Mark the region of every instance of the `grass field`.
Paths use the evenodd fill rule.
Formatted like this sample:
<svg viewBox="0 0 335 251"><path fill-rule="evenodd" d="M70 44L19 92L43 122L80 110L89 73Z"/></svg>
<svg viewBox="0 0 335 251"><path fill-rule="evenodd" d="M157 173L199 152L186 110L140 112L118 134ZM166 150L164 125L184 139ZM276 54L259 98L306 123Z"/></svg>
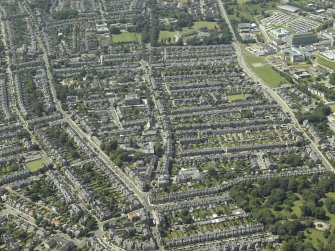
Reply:
<svg viewBox="0 0 335 251"><path fill-rule="evenodd" d="M170 36L171 40L171 43L174 43L174 36L179 33L176 31L160 31L159 37L159 41L163 40L161 39L165 39L167 40Z"/></svg>
<svg viewBox="0 0 335 251"><path fill-rule="evenodd" d="M215 27L219 28L217 22L199 21L194 23L192 27L186 27L182 28L182 32L188 32L201 29L203 28L214 29ZM171 40L171 43L174 43L174 36L178 34L180 32L178 31L160 31L159 37L159 41L163 40L161 39L167 40L170 36Z"/></svg>
<svg viewBox="0 0 335 251"><path fill-rule="evenodd" d="M199 29L203 28L214 29L216 26L218 29L218 24L215 22L201 21L197 21L199 22L194 22L193 26L191 27L194 29Z"/></svg>
<svg viewBox="0 0 335 251"><path fill-rule="evenodd" d="M325 204L324 206L323 204L323 208L326 212L326 216L329 217L329 221L327 223L331 225L332 226L334 226L335 224L335 214L330 213L326 208ZM335 199L335 192L330 192L326 194L328 198L330 198Z"/></svg>
<svg viewBox="0 0 335 251"><path fill-rule="evenodd" d="M306 237L306 241L311 242L316 249L320 250L320 243L325 243L326 240L325 239L323 235L323 232L313 229L308 229L308 233L307 230L304 233Z"/></svg>
<svg viewBox="0 0 335 251"><path fill-rule="evenodd" d="M330 108L332 112L335 112L335 104L328 105Z"/></svg>
<svg viewBox="0 0 335 251"><path fill-rule="evenodd" d="M39 159L34 161L28 162L26 164L28 168L31 172L35 172L39 170L41 167L43 163L44 165L44 161L43 159Z"/></svg>
<svg viewBox="0 0 335 251"><path fill-rule="evenodd" d="M180 3L186 5L188 1L189 0L179 0Z"/></svg>
<svg viewBox="0 0 335 251"><path fill-rule="evenodd" d="M246 97L242 94L238 94L234 95L231 95L227 96L228 101L231 101L229 102L244 100L245 98Z"/></svg>
<svg viewBox="0 0 335 251"><path fill-rule="evenodd" d="M278 5L278 0L269 0L263 3L249 3L249 1L243 0L238 0L237 3L239 4L232 5L229 8L228 14L231 21L233 20L236 22L240 22L240 20L243 16L243 18L252 22L255 20L255 16L259 16L260 20L264 17L262 16L263 11L276 10L276 6Z"/></svg>
<svg viewBox="0 0 335 251"><path fill-rule="evenodd" d="M286 79L281 76L273 69L271 65L266 62L263 58L255 56L252 54L243 50L244 56L246 61L251 69L271 88L275 88L279 86L283 83L288 83Z"/></svg>
<svg viewBox="0 0 335 251"><path fill-rule="evenodd" d="M304 63L296 63L298 64L294 64L294 68L297 69L310 69L313 65L312 64Z"/></svg>
<svg viewBox="0 0 335 251"><path fill-rule="evenodd" d="M300 206L302 206L303 202L303 198L302 200L301 195L298 195L300 199L296 201L294 201L294 206L292 208L293 213L297 215L299 217L301 217L301 211Z"/></svg>
<svg viewBox="0 0 335 251"><path fill-rule="evenodd" d="M317 61L317 63L334 71L335 71L335 63L334 61L330 61L326 59L322 56L320 55L316 55Z"/></svg>
<svg viewBox="0 0 335 251"><path fill-rule="evenodd" d="M121 34L113 34L111 39L113 43L124 42L140 42L141 40L141 35L142 34L138 33L125 32Z"/></svg>
<svg viewBox="0 0 335 251"><path fill-rule="evenodd" d="M320 243L325 243L325 239L322 231L320 231L313 229L309 228L304 231L304 235L306 236L306 241L312 243L315 248L319 250L320 246ZM301 213L300 206L303 204L304 200L303 200L301 195L299 194L295 194L301 199L294 201L294 206L292 207L293 213L295 213L299 218L301 217ZM323 208L326 212L326 214L329 218L329 220L325 220L326 224L334 225L335 223L335 215L330 213L327 211L325 206L323 206ZM327 197L335 198L335 193L329 193L328 192Z"/></svg>
<svg viewBox="0 0 335 251"><path fill-rule="evenodd" d="M326 241L322 231L320 231L313 229L309 228L303 232L306 237L306 241L312 243L314 247L318 250L320 249L320 248ZM333 214L329 213L324 204L322 208L326 211L326 215L328 218L328 220L322 220L326 223L332 226L332 228L335 224L335 214ZM295 201L294 204L293 211L301 205L303 201L300 199L299 201ZM333 192L331 193L326 193L327 197L334 198L335 198L335 193ZM298 217L301 215L301 211L298 208L299 212ZM321 200L324 202L325 198ZM301 197L300 194L299 197Z"/></svg>
<svg viewBox="0 0 335 251"><path fill-rule="evenodd" d="M330 192L326 194L327 196L327 197L335 199L335 192Z"/></svg>

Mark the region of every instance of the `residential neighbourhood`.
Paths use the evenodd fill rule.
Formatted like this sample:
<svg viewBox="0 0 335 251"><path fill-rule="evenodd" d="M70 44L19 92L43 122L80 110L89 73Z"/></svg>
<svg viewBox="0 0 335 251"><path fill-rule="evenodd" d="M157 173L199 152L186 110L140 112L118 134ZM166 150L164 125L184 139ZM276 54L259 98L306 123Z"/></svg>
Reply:
<svg viewBox="0 0 335 251"><path fill-rule="evenodd" d="M117 1L105 0L0 0L0 250L204 250L313 250L332 251L335 246L335 2L320 0L187 0L121 0Z"/></svg>

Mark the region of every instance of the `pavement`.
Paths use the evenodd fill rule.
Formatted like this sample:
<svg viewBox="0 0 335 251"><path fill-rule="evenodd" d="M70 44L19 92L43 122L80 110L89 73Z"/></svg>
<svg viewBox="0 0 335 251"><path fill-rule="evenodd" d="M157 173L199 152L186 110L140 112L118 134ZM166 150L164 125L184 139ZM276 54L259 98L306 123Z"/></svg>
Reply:
<svg viewBox="0 0 335 251"><path fill-rule="evenodd" d="M138 187L128 176L123 173L121 169L114 164L110 159L92 139L89 135L82 130L63 109L61 103L57 98L57 95L52 76L50 63L47 51L45 47L41 38L40 34L36 33L37 41L39 45L43 52L43 59L46 69L51 91L56 108L63 116L69 125L80 137L84 139L87 144L95 154L97 154L100 158L120 180L132 191L147 210L147 211L151 213L153 217L157 223L157 216L150 203L148 194L141 191ZM156 226L152 227L153 234L160 247L163 247L160 245L161 239L158 230ZM99 239L107 245L103 238Z"/></svg>
<svg viewBox="0 0 335 251"><path fill-rule="evenodd" d="M240 65L244 70L253 80L261 85L263 89L271 95L277 102L281 107L283 111L291 117L291 120L297 130L303 133L304 137L310 142L310 145L322 161L326 168L333 172L334 172L334 169L328 160L319 149L317 143L309 137L309 136L299 123L290 107L287 104L277 93L275 93L273 89L266 85L266 84L260 77L256 75L248 65L245 60L244 56L241 49L241 45L236 38L235 34L227 14L224 8L223 4L221 0L217 0L219 5L222 16L225 20L233 35L234 40L233 45L235 49L237 58Z"/></svg>
<svg viewBox="0 0 335 251"><path fill-rule="evenodd" d="M36 28L36 34L37 42L43 52L43 59L50 85L51 91L56 108L63 116L69 125L80 137L84 139L87 144L91 149L110 169L136 196L146 209L150 212L153 219L157 222L157 215L152 204L150 204L148 193L141 191L137 185L128 176L124 174L120 168L116 166L92 139L91 136L84 132L63 109L61 103L57 98L57 95L53 80L50 62L48 56L47 50L42 40L41 35ZM245 60L241 48L241 44L237 40L235 34L221 0L217 0L222 16L225 20L233 35L234 40L233 45L235 49L238 62L244 70L253 80L261 85L263 89L273 97L281 107L286 114L291 117L292 122L297 130L302 132L305 138L309 141L311 146L328 169L334 171L331 165L327 159L319 149L317 144L313 141L301 126L297 120L293 112L284 100L272 89L265 84L263 80L256 75L248 65ZM100 223L99 228L95 233L100 243L110 249L119 251L124 250L106 241L104 234ZM32 224L35 224L35 220L12 207L6 205L6 209L1 213L10 213L19 216ZM142 66L145 71L145 78L150 85L151 82L151 70L150 66L147 62L143 62ZM152 229L155 238L162 251L161 239L157 227L155 226ZM25 119L23 118L18 109L15 109L25 129L29 131L34 139L34 135L30 132ZM8 72L12 82L12 72L8 66ZM44 151L43 155L48 156ZM37 21L34 21L35 27L36 25ZM36 17L32 16L33 20Z"/></svg>

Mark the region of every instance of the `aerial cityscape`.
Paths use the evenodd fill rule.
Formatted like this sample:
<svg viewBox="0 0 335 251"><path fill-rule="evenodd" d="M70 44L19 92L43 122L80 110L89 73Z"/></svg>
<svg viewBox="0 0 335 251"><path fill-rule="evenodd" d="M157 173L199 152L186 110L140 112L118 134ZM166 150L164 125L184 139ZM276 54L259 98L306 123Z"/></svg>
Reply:
<svg viewBox="0 0 335 251"><path fill-rule="evenodd" d="M141 250L212 251L335 251L335 0L0 0L0 250L121 251Z"/></svg>

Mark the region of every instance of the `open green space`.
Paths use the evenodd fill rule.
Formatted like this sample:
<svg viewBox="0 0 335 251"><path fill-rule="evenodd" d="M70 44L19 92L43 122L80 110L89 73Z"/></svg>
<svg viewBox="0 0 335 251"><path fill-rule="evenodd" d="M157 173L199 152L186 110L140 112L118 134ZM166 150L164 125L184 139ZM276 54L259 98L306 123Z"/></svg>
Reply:
<svg viewBox="0 0 335 251"><path fill-rule="evenodd" d="M335 112L335 104L328 105L330 108L332 112Z"/></svg>
<svg viewBox="0 0 335 251"><path fill-rule="evenodd" d="M188 1L189 0L179 0L180 3L186 5Z"/></svg>
<svg viewBox="0 0 335 251"><path fill-rule="evenodd" d="M335 213L334 202L335 193L326 191L334 191L335 178L334 174L327 174L322 176L306 177L295 177L274 179L253 184L245 182L235 186L230 190L229 194L235 203L257 220L263 222L270 231L274 234L278 234L283 241L283 244L279 250L333 250L335 234L334 235ZM315 228L315 222L323 222L330 225L330 232L324 232Z"/></svg>
<svg viewBox="0 0 335 251"><path fill-rule="evenodd" d="M163 40L167 40L170 36L171 40L171 43L174 43L174 36L178 34L178 32L176 31L160 31L159 37L159 41L161 41L163 38Z"/></svg>
<svg viewBox="0 0 335 251"><path fill-rule="evenodd" d="M294 201L294 206L292 208L292 212L300 218L302 214L301 211L300 207L302 206L304 201L303 200L301 197L301 195L297 194L296 194L299 198L299 200Z"/></svg>
<svg viewBox="0 0 335 251"><path fill-rule="evenodd" d="M327 196L327 197L335 199L335 192L330 192L326 194Z"/></svg>
<svg viewBox="0 0 335 251"><path fill-rule="evenodd" d="M248 2L248 0L237 0L237 3L240 5L244 4Z"/></svg>
<svg viewBox="0 0 335 251"><path fill-rule="evenodd" d="M228 101L233 102L233 101L237 101L244 100L245 98L244 94L238 94L234 95L231 95L227 96Z"/></svg>
<svg viewBox="0 0 335 251"><path fill-rule="evenodd" d="M202 21L197 21L196 23L195 21L192 27L192 29L199 29L203 28L214 29L216 26L218 29L218 24L216 22Z"/></svg>
<svg viewBox="0 0 335 251"><path fill-rule="evenodd" d="M233 24L241 22L246 21L254 22L256 15L260 19L264 18L265 12L270 10L274 10L277 9L278 1L272 0L265 1L261 3L255 3L250 1L244 0L238 0L236 4L229 5L226 9L230 20L231 20Z"/></svg>
<svg viewBox="0 0 335 251"><path fill-rule="evenodd" d="M217 22L202 21L198 21L193 23L192 27L186 27L182 28L182 32L189 32L202 29L204 28L211 29L219 28ZM178 31L160 31L159 37L159 41L163 40L167 40L170 36L171 40L171 43L174 43L174 36L178 34L180 32ZM191 37L190 35L189 39Z"/></svg>
<svg viewBox="0 0 335 251"><path fill-rule="evenodd" d="M279 86L284 83L288 83L286 79L273 69L271 65L266 62L262 57L258 57L248 52L247 53L244 49L242 50L245 59L250 68L270 87L273 88L279 87Z"/></svg>
<svg viewBox="0 0 335 251"><path fill-rule="evenodd" d="M313 244L314 248L320 248L320 243L322 243L322 246L326 241L322 231L320 231L313 229L308 229L304 231L304 234L306 237L307 242L311 242Z"/></svg>
<svg viewBox="0 0 335 251"><path fill-rule="evenodd" d="M302 62L300 63L294 64L294 68L297 69L309 69L314 65L310 64L303 62Z"/></svg>
<svg viewBox="0 0 335 251"><path fill-rule="evenodd" d="M195 30L197 30L205 28L210 29L214 29L216 26L217 28L220 26L218 26L217 22L202 21L198 21L193 23L192 27L186 27L182 28L183 33L184 32L187 32Z"/></svg>
<svg viewBox="0 0 335 251"><path fill-rule="evenodd" d="M26 164L28 168L31 172L35 172L39 170L42 166L45 163L43 159L39 159L34 161L28 162Z"/></svg>
<svg viewBox="0 0 335 251"><path fill-rule="evenodd" d="M113 34L111 39L113 43L124 42L140 42L141 40L141 34L139 33L127 32L123 32L125 33L117 34Z"/></svg>
<svg viewBox="0 0 335 251"><path fill-rule="evenodd" d="M335 61L332 61L328 60L322 56L320 55L316 55L317 61L317 63L334 71L335 71Z"/></svg>
<svg viewBox="0 0 335 251"><path fill-rule="evenodd" d="M331 225L333 228L335 225L335 214L330 213L327 209L325 205L323 205L323 208L326 212L326 216L330 219L327 222L327 224ZM330 198L335 199L335 192L330 192L326 194L327 198ZM323 199L323 202L325 202L325 199Z"/></svg>
<svg viewBox="0 0 335 251"><path fill-rule="evenodd" d="M308 0L291 0L290 3L290 4L294 4L293 5L298 7L302 7L307 6L305 5L311 2Z"/></svg>

